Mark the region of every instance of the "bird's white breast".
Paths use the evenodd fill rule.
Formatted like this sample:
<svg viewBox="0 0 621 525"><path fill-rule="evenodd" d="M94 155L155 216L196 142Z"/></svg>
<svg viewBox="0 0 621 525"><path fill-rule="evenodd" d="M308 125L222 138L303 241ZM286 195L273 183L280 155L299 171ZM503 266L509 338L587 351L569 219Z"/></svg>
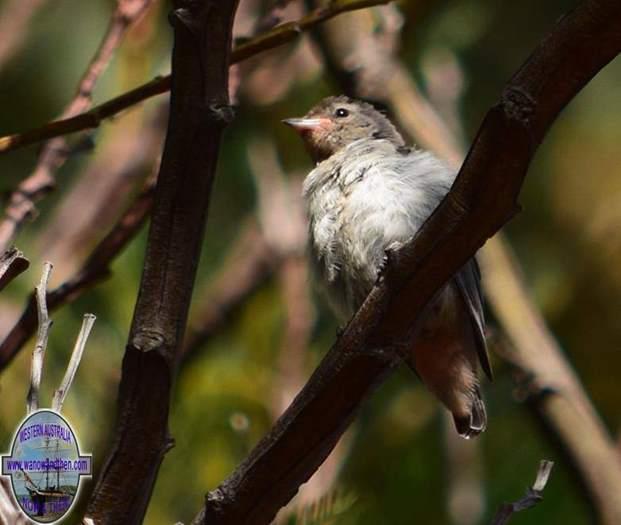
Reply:
<svg viewBox="0 0 621 525"><path fill-rule="evenodd" d="M387 140L361 140L353 143L317 165L305 179L304 192L309 220L310 248L313 264L335 307L346 317L351 316L367 295L375 281L386 250L400 245L412 237L446 194L454 179L454 173L430 153L418 150L405 151Z"/></svg>

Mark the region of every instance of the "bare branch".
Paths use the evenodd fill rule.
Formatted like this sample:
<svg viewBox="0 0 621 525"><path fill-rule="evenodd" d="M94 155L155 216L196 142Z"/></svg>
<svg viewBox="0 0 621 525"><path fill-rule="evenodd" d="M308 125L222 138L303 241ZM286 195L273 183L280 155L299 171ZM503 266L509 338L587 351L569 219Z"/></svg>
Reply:
<svg viewBox="0 0 621 525"><path fill-rule="evenodd" d="M52 189L54 182L54 174L65 162L69 154L69 148L66 141L59 137L45 144L41 153L36 167L32 174L20 183L16 191L11 194L5 213L6 217L0 224L0 251L7 248L22 224L35 210L35 202ZM117 6L113 13L106 33L97 51L88 66L76 89L75 96L62 113L61 119L70 118L87 110L91 105L92 93L99 78L105 70L131 24L139 19L153 0L117 0Z"/></svg>
<svg viewBox="0 0 621 525"><path fill-rule="evenodd" d="M96 523L122 523L127 525L142 523L161 462L173 443L168 431L168 415L172 384L175 376L203 235L222 133L233 114L227 97L233 21L237 5L237 0L176 0L170 18L174 31L170 120L158 180L141 284L124 358L118 398L118 419L113 443L88 505L87 516Z"/></svg>
<svg viewBox="0 0 621 525"><path fill-rule="evenodd" d="M167 75L155 78L149 82L74 117L54 121L37 128L16 134L0 137L0 154L38 142L78 131L95 128L103 121L149 98L169 91L171 86L171 76ZM231 64L240 62L256 55L294 40L303 32L321 23L342 13L377 5L389 3L394 0L334 0L324 7L315 10L299 20L285 23L237 47L232 53Z"/></svg>
<svg viewBox="0 0 621 525"><path fill-rule="evenodd" d="M397 253L389 263L385 274L289 408L231 476L207 496L205 506L193 523L244 524L267 524L324 460L352 419L361 401L400 361L397 348L411 337L413 322L433 295L517 210L516 200L531 159L551 123L563 108L601 68L621 51L621 5L615 0L587 0L561 20L507 85L498 104L489 111L451 191L413 240Z"/></svg>
<svg viewBox="0 0 621 525"><path fill-rule="evenodd" d="M86 343L96 319L95 315L86 313L84 316L82 326L77 339L68 365L63 379L59 388L55 391L52 403L52 409L58 412L62 412L62 407L67 394L71 386L81 360Z"/></svg>
<svg viewBox="0 0 621 525"><path fill-rule="evenodd" d="M153 176L145 185L143 190L129 207L111 230L93 250L78 272L47 295L47 302L49 310L54 310L66 303L76 300L83 292L109 276L111 262L117 257L140 230L150 212L153 203L155 180ZM37 323L36 299L34 293L29 299L26 307L20 318L0 345L0 371L6 367L36 330Z"/></svg>
<svg viewBox="0 0 621 525"><path fill-rule="evenodd" d="M36 288L36 292L38 319L39 326L36 343L32 358L30 386L27 398L27 415L39 409L39 392L45 353L50 329L52 323L49 318L46 301L47 287L52 267L51 263L45 261L40 283Z"/></svg>
<svg viewBox="0 0 621 525"><path fill-rule="evenodd" d="M0 257L0 291L6 287L11 281L26 270L29 266L29 261L22 255L24 254L15 248L11 248L3 253Z"/></svg>
<svg viewBox="0 0 621 525"><path fill-rule="evenodd" d="M540 463L535 481L532 487L528 489L526 495L522 498L512 503L502 505L497 512L492 521L492 525L506 525L513 514L527 509L532 507L538 503L543 499L542 493L547 483L554 465L553 461L543 460Z"/></svg>

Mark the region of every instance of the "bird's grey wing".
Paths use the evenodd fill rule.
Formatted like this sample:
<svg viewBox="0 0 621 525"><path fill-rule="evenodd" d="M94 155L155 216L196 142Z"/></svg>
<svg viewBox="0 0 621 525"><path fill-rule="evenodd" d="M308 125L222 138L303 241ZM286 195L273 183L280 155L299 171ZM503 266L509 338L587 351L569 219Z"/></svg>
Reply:
<svg viewBox="0 0 621 525"><path fill-rule="evenodd" d="M485 337L485 321L483 307L483 300L480 283L481 279L479 267L475 258L473 257L457 273L454 278L460 294L466 305L471 320L476 341L477 351L481 365L488 378L491 380L493 376L488 355Z"/></svg>

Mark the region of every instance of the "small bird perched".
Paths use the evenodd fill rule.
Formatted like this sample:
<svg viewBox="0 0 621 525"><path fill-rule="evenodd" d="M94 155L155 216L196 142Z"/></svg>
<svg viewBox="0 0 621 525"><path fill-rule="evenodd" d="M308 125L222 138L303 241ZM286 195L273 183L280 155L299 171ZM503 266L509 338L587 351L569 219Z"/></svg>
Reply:
<svg viewBox="0 0 621 525"><path fill-rule="evenodd" d="M397 249L411 239L450 189L456 174L431 153L406 146L402 137L388 118L369 104L342 96L325 98L304 117L284 120L300 134L316 166L306 177L303 190L309 222L309 242L313 268L327 294L329 301L340 316L348 319L356 312L376 282L388 251ZM473 257L431 300L417 325L415 340L406 360L427 386L452 413L458 433L465 438L471 438L485 430L487 422L485 406L481 398L477 371L478 362L491 380L491 372L484 335L484 318L478 265Z"/></svg>

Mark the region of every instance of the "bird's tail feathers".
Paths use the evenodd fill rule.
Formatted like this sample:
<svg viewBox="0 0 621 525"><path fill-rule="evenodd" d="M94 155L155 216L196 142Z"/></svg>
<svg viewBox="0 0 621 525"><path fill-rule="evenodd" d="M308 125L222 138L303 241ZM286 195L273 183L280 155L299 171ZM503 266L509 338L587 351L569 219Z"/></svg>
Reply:
<svg viewBox="0 0 621 525"><path fill-rule="evenodd" d="M470 439L477 436L485 430L487 426L487 417L485 405L481 397L479 389L477 387L473 394L472 399L471 412L465 416L459 416L453 412L453 417L458 434L465 439Z"/></svg>

